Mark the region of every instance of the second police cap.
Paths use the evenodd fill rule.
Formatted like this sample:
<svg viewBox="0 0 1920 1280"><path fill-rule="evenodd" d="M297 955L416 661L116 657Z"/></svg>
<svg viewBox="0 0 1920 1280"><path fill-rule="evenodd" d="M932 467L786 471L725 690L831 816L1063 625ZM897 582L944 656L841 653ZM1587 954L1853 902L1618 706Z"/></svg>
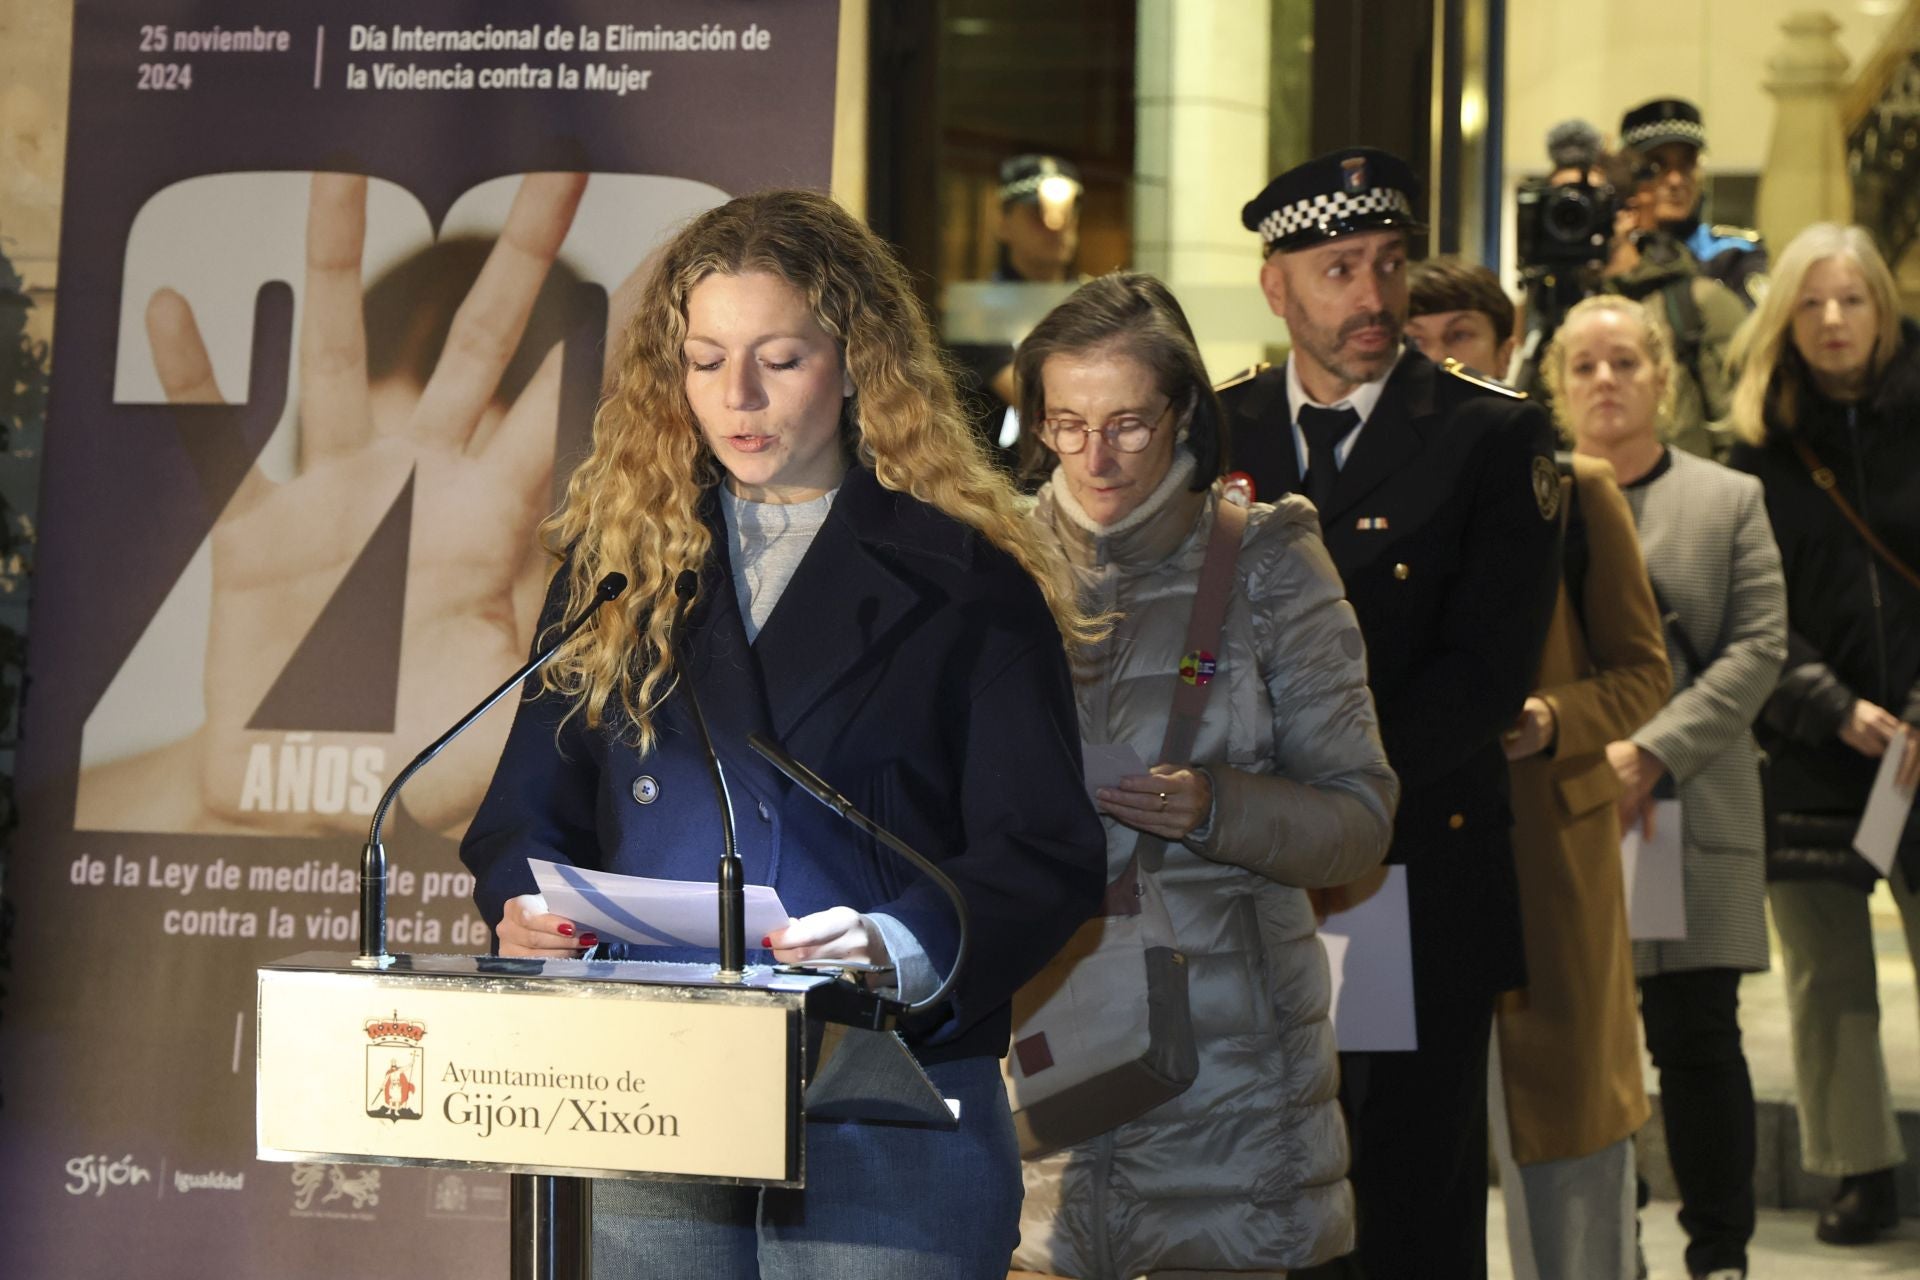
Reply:
<svg viewBox="0 0 1920 1280"><path fill-rule="evenodd" d="M1083 189L1080 171L1072 162L1054 155L1030 153L1009 157L1000 164L998 174L998 194L1002 205L1021 200L1038 202L1042 199L1043 187L1047 187L1046 195L1053 196L1057 188L1059 199L1077 198Z"/></svg>
<svg viewBox="0 0 1920 1280"><path fill-rule="evenodd" d="M1644 151L1670 143L1680 142L1702 150L1706 145L1702 113L1696 105L1683 99L1663 98L1649 101L1626 112L1620 123L1620 141L1622 146Z"/></svg>
<svg viewBox="0 0 1920 1280"><path fill-rule="evenodd" d="M1259 234L1267 250L1291 251L1359 232L1395 228L1417 232L1426 229L1413 212L1417 186L1411 166L1397 156L1383 150L1362 147L1336 151L1297 166L1277 176L1242 210L1242 226Z"/></svg>

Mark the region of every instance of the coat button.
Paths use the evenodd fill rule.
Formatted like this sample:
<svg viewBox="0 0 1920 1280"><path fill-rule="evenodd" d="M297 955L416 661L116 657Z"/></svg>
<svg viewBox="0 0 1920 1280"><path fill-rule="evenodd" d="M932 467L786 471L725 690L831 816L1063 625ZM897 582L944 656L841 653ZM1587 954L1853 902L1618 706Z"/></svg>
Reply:
<svg viewBox="0 0 1920 1280"><path fill-rule="evenodd" d="M1463 813L1453 813L1448 820L1449 829L1458 830L1463 828L1466 820Z"/></svg>
<svg viewBox="0 0 1920 1280"><path fill-rule="evenodd" d="M772 813L765 801L757 801L757 812L761 821L767 823L771 823L772 819Z"/></svg>
<svg viewBox="0 0 1920 1280"><path fill-rule="evenodd" d="M648 775L642 775L636 779L632 785L631 792L634 799L638 804L647 805L652 803L660 796L660 788L656 779Z"/></svg>
<svg viewBox="0 0 1920 1280"><path fill-rule="evenodd" d="M1395 579L1403 581L1408 579L1410 573L1409 566L1402 562L1394 564L1392 572Z"/></svg>

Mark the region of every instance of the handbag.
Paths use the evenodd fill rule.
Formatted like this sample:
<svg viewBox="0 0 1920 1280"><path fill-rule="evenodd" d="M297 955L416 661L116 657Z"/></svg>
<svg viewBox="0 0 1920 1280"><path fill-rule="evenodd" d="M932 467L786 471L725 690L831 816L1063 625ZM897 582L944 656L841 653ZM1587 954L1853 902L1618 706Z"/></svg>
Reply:
<svg viewBox="0 0 1920 1280"><path fill-rule="evenodd" d="M1769 882L1814 880L1844 884L1865 893L1871 893L1881 876L1879 871L1852 847L1860 820L1858 814L1791 812L1769 813L1766 877Z"/></svg>
<svg viewBox="0 0 1920 1280"><path fill-rule="evenodd" d="M1013 997L1014 1031L1002 1068L1022 1157L1032 1160L1107 1132L1186 1091L1198 1073L1198 1055L1189 1008L1186 957L1180 952L1156 877L1165 855L1165 840L1142 832L1126 866L1110 885L1097 914L1078 928L1061 951ZM1248 511L1225 493L1216 503L1213 526L1189 622L1186 653L1205 677L1179 677L1159 760L1185 760L1192 751L1212 680L1212 654L1217 651Z"/></svg>
<svg viewBox="0 0 1920 1280"><path fill-rule="evenodd" d="M1846 813L1777 811L1768 803L1767 879L1771 882L1816 880L1840 883L1870 894L1882 874L1853 848L1861 815ZM1803 436L1796 433L1790 439L1816 488L1827 496L1870 551L1916 590L1920 590L1920 575L1880 539L1838 488L1835 473L1823 463Z"/></svg>

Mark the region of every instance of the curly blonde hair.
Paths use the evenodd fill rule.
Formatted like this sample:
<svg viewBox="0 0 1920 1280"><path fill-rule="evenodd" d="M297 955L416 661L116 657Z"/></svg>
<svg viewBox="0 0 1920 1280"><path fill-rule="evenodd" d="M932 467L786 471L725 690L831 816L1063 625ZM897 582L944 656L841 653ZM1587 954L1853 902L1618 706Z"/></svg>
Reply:
<svg viewBox="0 0 1920 1280"><path fill-rule="evenodd" d="M1664 424L1672 417L1677 393L1676 365L1671 338L1664 324L1642 303L1620 295L1602 294L1585 298L1569 310L1561 322L1541 362L1540 374L1549 396L1555 423L1565 440L1575 441L1574 426L1570 419L1566 393L1567 336L1581 319L1599 313L1611 313L1633 318L1640 326L1644 351L1662 382L1662 390L1656 406L1656 424Z"/></svg>
<svg viewBox="0 0 1920 1280"><path fill-rule="evenodd" d="M838 342L854 391L842 416L847 444L885 487L910 495L969 525L1016 560L1039 584L1068 647L1098 640L1100 623L1081 610L1066 563L1022 510L1009 480L995 467L962 412L911 279L884 242L825 195L803 190L773 190L738 198L697 216L659 252L637 311L627 327L610 391L595 417L592 452L572 475L563 507L541 527L548 550L566 563L566 617L585 607L603 574L622 571L633 583L625 597L567 643L541 674L544 687L568 699L590 728L605 724L616 709L627 723L620 734L647 754L656 742L652 712L672 690L675 670L670 641L679 604L674 587L682 571L699 569L711 552L711 534L697 511L703 493L725 475L702 436L685 388L688 296L711 275L773 274L799 290L820 326Z"/></svg>

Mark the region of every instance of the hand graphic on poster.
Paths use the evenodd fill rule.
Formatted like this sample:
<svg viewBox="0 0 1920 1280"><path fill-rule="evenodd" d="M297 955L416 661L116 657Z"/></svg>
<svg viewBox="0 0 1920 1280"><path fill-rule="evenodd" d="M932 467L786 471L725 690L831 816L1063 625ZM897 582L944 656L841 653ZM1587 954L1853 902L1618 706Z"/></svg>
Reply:
<svg viewBox="0 0 1920 1280"><path fill-rule="evenodd" d="M314 731L311 760L377 746L382 752L374 794L416 752L525 659L552 561L538 546L536 526L549 509L560 399L561 348L554 342L510 401L502 385L586 186L584 174L533 174L522 180L502 229L447 328L445 343L423 377L370 377L362 264L368 182L350 174L315 174L311 183L299 338L299 471L283 483L253 467L212 530L213 588L206 656L205 723L188 739L90 770L81 779L80 825L153 830L226 830L296 834L360 829L368 806L364 782L351 803L257 804L261 744L274 754L287 733L247 727L378 527L411 480L412 515L391 733ZM457 835L483 792L509 725L504 713L479 723L409 787L402 801L416 822ZM156 371L170 403L225 404L191 307L179 292L162 288L149 301L146 318Z"/></svg>

